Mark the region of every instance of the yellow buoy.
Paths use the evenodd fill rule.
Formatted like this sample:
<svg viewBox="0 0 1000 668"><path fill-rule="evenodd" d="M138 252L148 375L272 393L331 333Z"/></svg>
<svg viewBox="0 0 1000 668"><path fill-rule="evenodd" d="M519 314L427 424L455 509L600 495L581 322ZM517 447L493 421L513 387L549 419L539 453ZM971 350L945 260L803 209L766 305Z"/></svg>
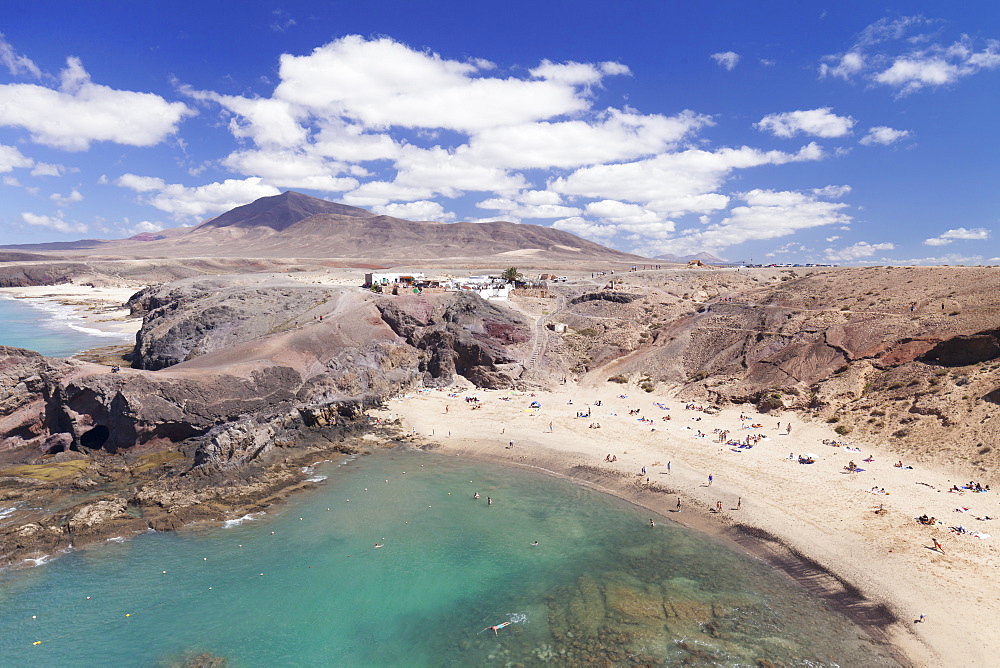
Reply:
<svg viewBox="0 0 1000 668"><path fill-rule="evenodd" d="M34 640L33 645L38 645L42 644L42 641L35 641Z"/></svg>

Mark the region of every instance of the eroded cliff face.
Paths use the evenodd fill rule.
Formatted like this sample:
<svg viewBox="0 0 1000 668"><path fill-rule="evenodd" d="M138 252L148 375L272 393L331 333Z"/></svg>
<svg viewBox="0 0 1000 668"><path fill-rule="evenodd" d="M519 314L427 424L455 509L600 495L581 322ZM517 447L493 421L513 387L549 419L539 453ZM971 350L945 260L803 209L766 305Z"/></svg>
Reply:
<svg viewBox="0 0 1000 668"><path fill-rule="evenodd" d="M383 320L410 345L423 352L419 366L425 386L443 386L451 383L455 375L463 376L478 386L493 389L514 387L523 372L520 362L525 358L523 347L531 338L530 327L524 319L508 309L502 309L467 291L434 301L418 296L405 296L381 299L375 303Z"/></svg>

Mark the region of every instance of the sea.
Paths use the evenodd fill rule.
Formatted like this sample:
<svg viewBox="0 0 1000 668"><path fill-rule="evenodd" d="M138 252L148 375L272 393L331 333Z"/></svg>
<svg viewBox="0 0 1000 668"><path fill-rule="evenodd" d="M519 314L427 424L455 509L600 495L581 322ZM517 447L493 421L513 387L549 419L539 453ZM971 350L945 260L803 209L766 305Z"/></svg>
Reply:
<svg viewBox="0 0 1000 668"><path fill-rule="evenodd" d="M17 299L0 296L0 345L4 345L29 349L51 357L67 357L86 350L118 343L134 342L134 335L112 332L104 332L89 326L71 307L49 299L37 298Z"/></svg>
<svg viewBox="0 0 1000 668"><path fill-rule="evenodd" d="M693 665L896 666L888 652L842 615L763 562L634 505L564 479L417 450L387 450L318 463L302 471L317 485L263 512L177 532L110 538L101 544L50 555L0 571L0 663L4 666L388 666ZM6 326L0 344L38 348L39 337L15 340ZM56 346L70 353L83 349L69 337ZM0 507L0 525L13 520L9 508ZM0 301L5 316L24 306Z"/></svg>

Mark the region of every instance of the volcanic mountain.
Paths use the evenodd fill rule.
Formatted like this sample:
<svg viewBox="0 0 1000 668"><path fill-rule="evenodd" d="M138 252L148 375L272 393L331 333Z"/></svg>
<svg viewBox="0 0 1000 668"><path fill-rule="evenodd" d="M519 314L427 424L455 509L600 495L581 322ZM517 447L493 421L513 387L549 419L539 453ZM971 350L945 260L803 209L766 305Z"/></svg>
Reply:
<svg viewBox="0 0 1000 668"><path fill-rule="evenodd" d="M434 261L476 260L485 263L534 264L578 262L582 260L621 263L650 262L644 258L605 247L560 230L543 226L506 222L470 223L416 222L373 213L366 210L289 191L279 195L262 198L224 213L195 227L164 230L151 239L147 236L115 241L89 241L74 248L56 248L49 244L15 247L11 249L64 254L83 251L89 255L145 257L294 258L317 258L374 262L385 264Z"/></svg>

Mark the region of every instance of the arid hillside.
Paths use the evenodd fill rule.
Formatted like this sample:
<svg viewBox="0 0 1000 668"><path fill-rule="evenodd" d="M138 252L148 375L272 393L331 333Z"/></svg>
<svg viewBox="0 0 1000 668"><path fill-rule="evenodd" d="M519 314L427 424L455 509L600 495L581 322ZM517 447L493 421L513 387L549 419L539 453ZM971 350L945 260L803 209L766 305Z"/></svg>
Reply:
<svg viewBox="0 0 1000 668"><path fill-rule="evenodd" d="M809 418L835 424L846 439L890 440L903 457L975 466L985 474L996 471L1000 456L992 447L997 435L996 412L1000 397L1000 270L987 267L923 268L870 268L848 269L757 269L733 271L632 272L619 277L612 290L585 281L537 308L548 309L546 355L536 371L592 383L613 379L634 389L670 386L681 396L708 402L752 402L765 409L793 408ZM561 333L554 331L559 322L567 328Z"/></svg>

